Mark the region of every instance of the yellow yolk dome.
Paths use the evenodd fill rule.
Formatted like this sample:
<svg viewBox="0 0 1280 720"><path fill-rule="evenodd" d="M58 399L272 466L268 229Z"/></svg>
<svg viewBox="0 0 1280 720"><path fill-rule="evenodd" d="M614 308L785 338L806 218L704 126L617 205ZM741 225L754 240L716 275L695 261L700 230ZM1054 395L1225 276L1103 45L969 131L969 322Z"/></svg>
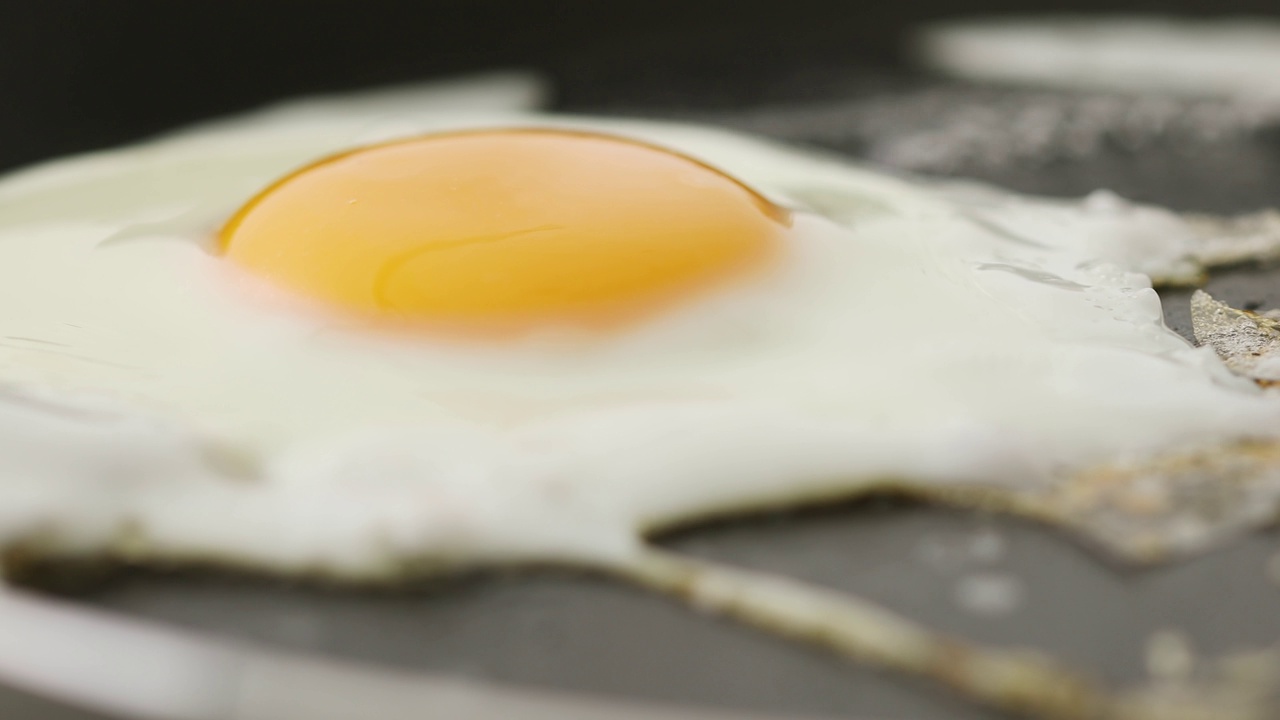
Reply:
<svg viewBox="0 0 1280 720"><path fill-rule="evenodd" d="M247 203L221 230L220 246L227 258L283 287L338 306L387 319L409 320L454 331L507 332L562 325L604 328L625 324L765 265L775 253L790 215L726 174L678 153L632 140L594 133L548 129L506 129L435 134L364 148L323 159L280 180Z"/></svg>

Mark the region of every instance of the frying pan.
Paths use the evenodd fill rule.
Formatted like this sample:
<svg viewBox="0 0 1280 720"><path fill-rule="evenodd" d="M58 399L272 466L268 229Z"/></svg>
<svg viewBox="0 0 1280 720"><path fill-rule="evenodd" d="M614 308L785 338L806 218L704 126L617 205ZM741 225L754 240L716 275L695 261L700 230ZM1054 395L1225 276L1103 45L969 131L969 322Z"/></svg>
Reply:
<svg viewBox="0 0 1280 720"><path fill-rule="evenodd" d="M852 128L869 101L888 102L930 88L1017 104L1018 91L958 85L914 71L900 55L906 31L916 23L948 16L1009 11L1177 11L1189 14L1273 12L1271 2L1128 3L900 2L874 8L809 0L762 4L657 0L609 3L434 0L430 2L69 2L7 3L0 18L0 168L123 142L181 124L297 94L342 90L503 67L533 68L549 76L556 90L556 110L689 118L750 129L856 156L871 155L882 134L828 132L846 111ZM260 649L356 666L373 689L430 717L538 717L550 692L585 717L659 708L664 717L753 716L946 720L1002 717L921 683L847 663L815 649L788 643L598 578L560 571L490 573L422 583L392 592L319 587L205 571L120 570L73 586L40 588L71 607L92 607ZM921 622L974 640L1039 648L1116 683L1144 676L1148 641L1156 632L1176 630L1207 655L1280 639L1280 590L1269 577L1280 542L1273 531L1256 532L1204 556L1158 568L1118 567L1052 530L1019 520L884 498L807 511L761 515L661 537L661 544L697 556L780 573L877 600ZM1280 131L1264 129L1190 147L1158 142L1138 152L1107 147L1086 155L990 164L977 159L946 169L1028 192L1075 196L1099 187L1181 210L1233 213L1275 204L1280 180ZM1208 289L1226 302L1280 307L1280 272L1242 266L1215 276ZM0 718L74 720L108 717L0 686ZM964 603L975 578L1001 581L1015 600L998 612ZM1169 326L1188 335L1187 292L1163 293ZM459 681L479 704L417 705L413 693L427 687L455 700ZM939 552L984 544L988 552Z"/></svg>

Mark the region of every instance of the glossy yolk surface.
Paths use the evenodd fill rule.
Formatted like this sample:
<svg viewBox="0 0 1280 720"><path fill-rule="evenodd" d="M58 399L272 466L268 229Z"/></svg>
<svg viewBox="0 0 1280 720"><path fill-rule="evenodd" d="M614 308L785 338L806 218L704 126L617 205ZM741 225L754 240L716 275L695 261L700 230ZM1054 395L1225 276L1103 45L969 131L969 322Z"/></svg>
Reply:
<svg viewBox="0 0 1280 720"><path fill-rule="evenodd" d="M543 326L570 325L604 328L620 326L768 264L790 222L788 214L732 178L693 159L660 148L612 136L545 128L445 133L364 148L319 161L275 183L245 205L222 230L219 245L227 258L283 287L350 310L457 332L519 332Z"/></svg>

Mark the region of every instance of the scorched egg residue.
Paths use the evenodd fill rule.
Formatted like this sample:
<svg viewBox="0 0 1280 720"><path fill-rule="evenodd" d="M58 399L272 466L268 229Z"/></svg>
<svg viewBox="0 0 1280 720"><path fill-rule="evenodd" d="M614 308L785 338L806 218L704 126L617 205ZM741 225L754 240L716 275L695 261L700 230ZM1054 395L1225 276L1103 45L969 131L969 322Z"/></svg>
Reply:
<svg viewBox="0 0 1280 720"><path fill-rule="evenodd" d="M645 531L713 514L843 496L891 482L924 489L1001 488L1046 491L1083 468L1274 435L1280 404L1168 329L1146 272L1185 273L1196 230L1173 214L1104 195L1073 204L886 176L844 161L717 130L684 125L436 107L428 89L420 95L311 101L13 175L0 184L0 541L42 555L104 554L136 560L209 560L283 573L319 573L347 579L397 578L433 565L539 560L610 564L631 556ZM431 180L422 201L433 213L351 215L324 192L349 192L356 208L422 192L415 164L381 166L355 185L322 186L333 155L358 164L405 148L433 151L432 138L486 138L504 144L521 134L573 144L573 137L607 146L574 162L596 182L556 189L564 153L543 153L544 175L489 168L493 188L468 194L462 205L429 193L480 181L471 175ZM424 232L448 255L448 274L427 263L389 304L362 295L385 253L415 252ZM670 216L654 212L696 192L723 198L722 215L697 216L705 198ZM508 229L539 228L533 237L467 244L503 230L493 218L518 218ZM460 168L488 167L490 157L455 148ZM455 293L430 292L460 272L475 275ZM456 226L435 237L440 213L456 211ZM289 243L332 230L325 246ZM578 204L553 205L546 194L580 196ZM503 332L468 333L498 318ZM282 216L253 216L278 199ZM237 231L259 231L251 253ZM595 265L564 273L587 253Z"/></svg>

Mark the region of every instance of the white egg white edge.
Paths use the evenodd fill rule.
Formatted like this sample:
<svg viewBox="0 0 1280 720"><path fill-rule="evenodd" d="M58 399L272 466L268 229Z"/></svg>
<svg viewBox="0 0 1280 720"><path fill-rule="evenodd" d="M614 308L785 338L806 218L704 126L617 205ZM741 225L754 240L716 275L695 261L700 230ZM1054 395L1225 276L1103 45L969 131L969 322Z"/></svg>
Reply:
<svg viewBox="0 0 1280 720"><path fill-rule="evenodd" d="M275 651L136 620L0 586L0 675L8 685L74 705L139 720L349 720L360 716L383 720L453 719L500 720L517 717L532 720L770 720L762 716L740 712L726 713L655 703L641 703L407 671Z"/></svg>
<svg viewBox="0 0 1280 720"><path fill-rule="evenodd" d="M1280 81L1273 69L1280 64L1280 22L1262 16L1195 20L1156 15L1081 15L968 18L928 25L917 32L913 42L915 55L924 65L952 76L972 80L1078 90L1111 91L1139 94L1162 93L1192 97L1220 97L1266 106L1280 106Z"/></svg>

